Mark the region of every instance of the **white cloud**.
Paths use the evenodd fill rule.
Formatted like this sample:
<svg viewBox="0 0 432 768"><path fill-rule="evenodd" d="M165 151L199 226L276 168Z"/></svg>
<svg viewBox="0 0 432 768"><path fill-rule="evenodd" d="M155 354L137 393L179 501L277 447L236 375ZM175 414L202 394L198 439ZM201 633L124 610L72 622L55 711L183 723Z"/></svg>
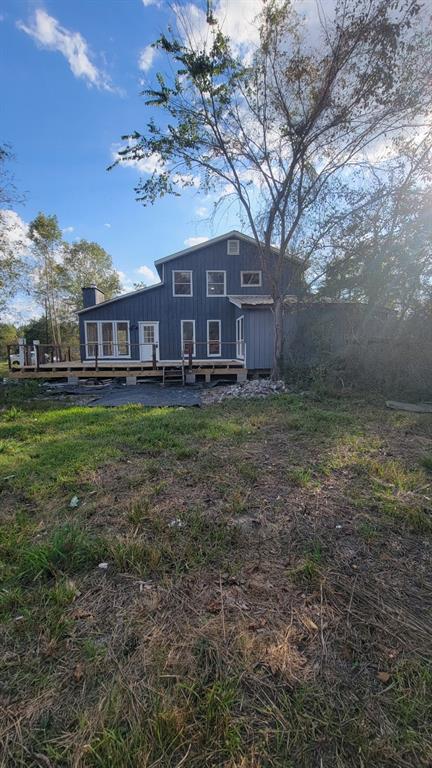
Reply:
<svg viewBox="0 0 432 768"><path fill-rule="evenodd" d="M146 7L148 7L152 5L159 6L160 4L160 0L142 0L143 5Z"/></svg>
<svg viewBox="0 0 432 768"><path fill-rule="evenodd" d="M104 223L104 226L109 229L110 229L112 225L109 223Z"/></svg>
<svg viewBox="0 0 432 768"><path fill-rule="evenodd" d="M2 227L1 235L3 244L4 242L7 248L13 248L17 253L17 255L23 255L29 249L31 242L28 236L28 226L19 215L15 211L3 208L0 212Z"/></svg>
<svg viewBox="0 0 432 768"><path fill-rule="evenodd" d="M145 283L149 285L159 282L159 278L152 269L145 265L142 265L136 269L136 273L140 275L144 280Z"/></svg>
<svg viewBox="0 0 432 768"><path fill-rule="evenodd" d="M62 231L63 234L73 233L75 228L73 226L69 226L62 229Z"/></svg>
<svg viewBox="0 0 432 768"><path fill-rule="evenodd" d="M184 243L187 247L192 247L200 244L205 242L209 240L209 238L205 236L197 236L195 237L190 237L185 240Z"/></svg>
<svg viewBox="0 0 432 768"><path fill-rule="evenodd" d="M20 294L15 296L10 306L2 315L2 321L18 325L22 324L33 318L41 316L41 307L31 298L23 294Z"/></svg>
<svg viewBox="0 0 432 768"><path fill-rule="evenodd" d="M61 26L58 21L40 8L35 11L34 17L31 22L27 25L20 21L16 23L19 28L34 39L39 46L46 49L60 52L66 59L74 76L86 80L88 85L101 89L110 91L114 90L107 75L92 62L89 48L86 41L79 32L74 32Z"/></svg>
<svg viewBox="0 0 432 768"><path fill-rule="evenodd" d="M207 207L205 206L198 206L195 211L196 215L200 218L205 218L209 215L209 211Z"/></svg>
<svg viewBox="0 0 432 768"><path fill-rule="evenodd" d="M250 58L250 52L259 40L259 31L255 21L263 6L262 0L216 0L213 9L213 15L219 23L224 33L228 36L235 51L242 54L245 58ZM181 32L195 48L204 48L211 39L211 28L207 22L205 11L192 2L185 5L178 3L174 8L178 26Z"/></svg>
<svg viewBox="0 0 432 768"><path fill-rule="evenodd" d="M119 153L120 146L118 145L113 146L111 151L113 162L120 160L122 166L126 166L136 168L140 173L151 174L157 170L162 171L164 167L164 164L159 154L155 153L149 157L138 160L130 159L125 160L120 158L122 157Z"/></svg>
<svg viewBox="0 0 432 768"><path fill-rule="evenodd" d="M156 54L156 49L152 45L148 45L140 52L138 60L138 66L140 70L144 72L148 72L151 68Z"/></svg>

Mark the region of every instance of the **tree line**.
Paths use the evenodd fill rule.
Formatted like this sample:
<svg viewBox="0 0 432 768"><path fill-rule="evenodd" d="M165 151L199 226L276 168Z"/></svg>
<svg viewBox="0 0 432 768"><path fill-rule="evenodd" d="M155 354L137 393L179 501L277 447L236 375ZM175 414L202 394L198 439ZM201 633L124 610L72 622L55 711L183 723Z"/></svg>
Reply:
<svg viewBox="0 0 432 768"><path fill-rule="evenodd" d="M112 258L98 243L80 239L71 244L65 242L56 214L39 213L24 230L15 217L4 207L13 205L19 199L6 162L11 159L11 149L4 145L0 150L0 205L4 208L0 212L0 314L12 306L14 298L19 292L35 302L40 309L40 316L20 326L0 322L0 345L11 343L19 336L26 336L31 340L38 339L41 343L57 345L78 343L78 330L76 312L82 308L82 286L96 283L108 299L119 293L121 289L119 276L113 265Z"/></svg>

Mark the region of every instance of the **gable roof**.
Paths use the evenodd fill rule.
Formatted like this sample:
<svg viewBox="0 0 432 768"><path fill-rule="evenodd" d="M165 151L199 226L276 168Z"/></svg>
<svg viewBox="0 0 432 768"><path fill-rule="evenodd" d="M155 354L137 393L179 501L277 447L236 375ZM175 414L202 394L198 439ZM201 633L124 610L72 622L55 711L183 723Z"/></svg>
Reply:
<svg viewBox="0 0 432 768"><path fill-rule="evenodd" d="M154 263L156 267L167 262L198 250L204 249L209 246L227 239L235 238L256 245L256 240L252 237L244 234L237 230L231 230L231 231L222 235L215 237L193 246L187 248L157 260ZM278 247L271 246L271 250L276 253L280 253Z"/></svg>
<svg viewBox="0 0 432 768"><path fill-rule="evenodd" d="M256 245L256 239L237 230L232 230L227 233L210 239L167 256L154 261L155 265L158 270L160 276L162 277L159 266L165 263L185 255L205 248L216 243L221 242L227 239L239 239L251 244ZM165 283L162 279L159 283L116 296L116 297L82 309L77 312L78 315L89 311L137 294L160 287ZM279 250L276 246L271 246L271 250L278 255ZM288 257L289 260L298 263L302 263L294 257Z"/></svg>

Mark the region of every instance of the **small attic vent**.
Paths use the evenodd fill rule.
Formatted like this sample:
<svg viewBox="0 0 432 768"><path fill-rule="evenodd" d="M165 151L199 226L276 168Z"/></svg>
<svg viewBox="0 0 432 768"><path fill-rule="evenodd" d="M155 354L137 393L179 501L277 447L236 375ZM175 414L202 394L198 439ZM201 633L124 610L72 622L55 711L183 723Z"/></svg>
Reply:
<svg viewBox="0 0 432 768"><path fill-rule="evenodd" d="M240 250L239 246L240 246L239 240L233 239L229 239L227 242L227 254L230 255L234 256L235 255L239 255Z"/></svg>

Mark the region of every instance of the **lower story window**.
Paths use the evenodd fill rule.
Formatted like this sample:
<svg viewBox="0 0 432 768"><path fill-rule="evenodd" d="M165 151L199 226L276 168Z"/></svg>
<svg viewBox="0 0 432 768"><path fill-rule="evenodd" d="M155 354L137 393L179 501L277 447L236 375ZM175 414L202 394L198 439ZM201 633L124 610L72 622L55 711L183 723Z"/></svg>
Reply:
<svg viewBox="0 0 432 768"><path fill-rule="evenodd" d="M209 357L215 357L221 355L221 320L207 320L207 353Z"/></svg>
<svg viewBox="0 0 432 768"><path fill-rule="evenodd" d="M181 320L181 335L182 355L188 356L189 355L195 356L196 351L195 348L195 320Z"/></svg>
<svg viewBox="0 0 432 768"><path fill-rule="evenodd" d="M86 357L89 358L110 358L119 356L124 357L130 357L130 346L129 321L87 321L85 325L86 349Z"/></svg>

